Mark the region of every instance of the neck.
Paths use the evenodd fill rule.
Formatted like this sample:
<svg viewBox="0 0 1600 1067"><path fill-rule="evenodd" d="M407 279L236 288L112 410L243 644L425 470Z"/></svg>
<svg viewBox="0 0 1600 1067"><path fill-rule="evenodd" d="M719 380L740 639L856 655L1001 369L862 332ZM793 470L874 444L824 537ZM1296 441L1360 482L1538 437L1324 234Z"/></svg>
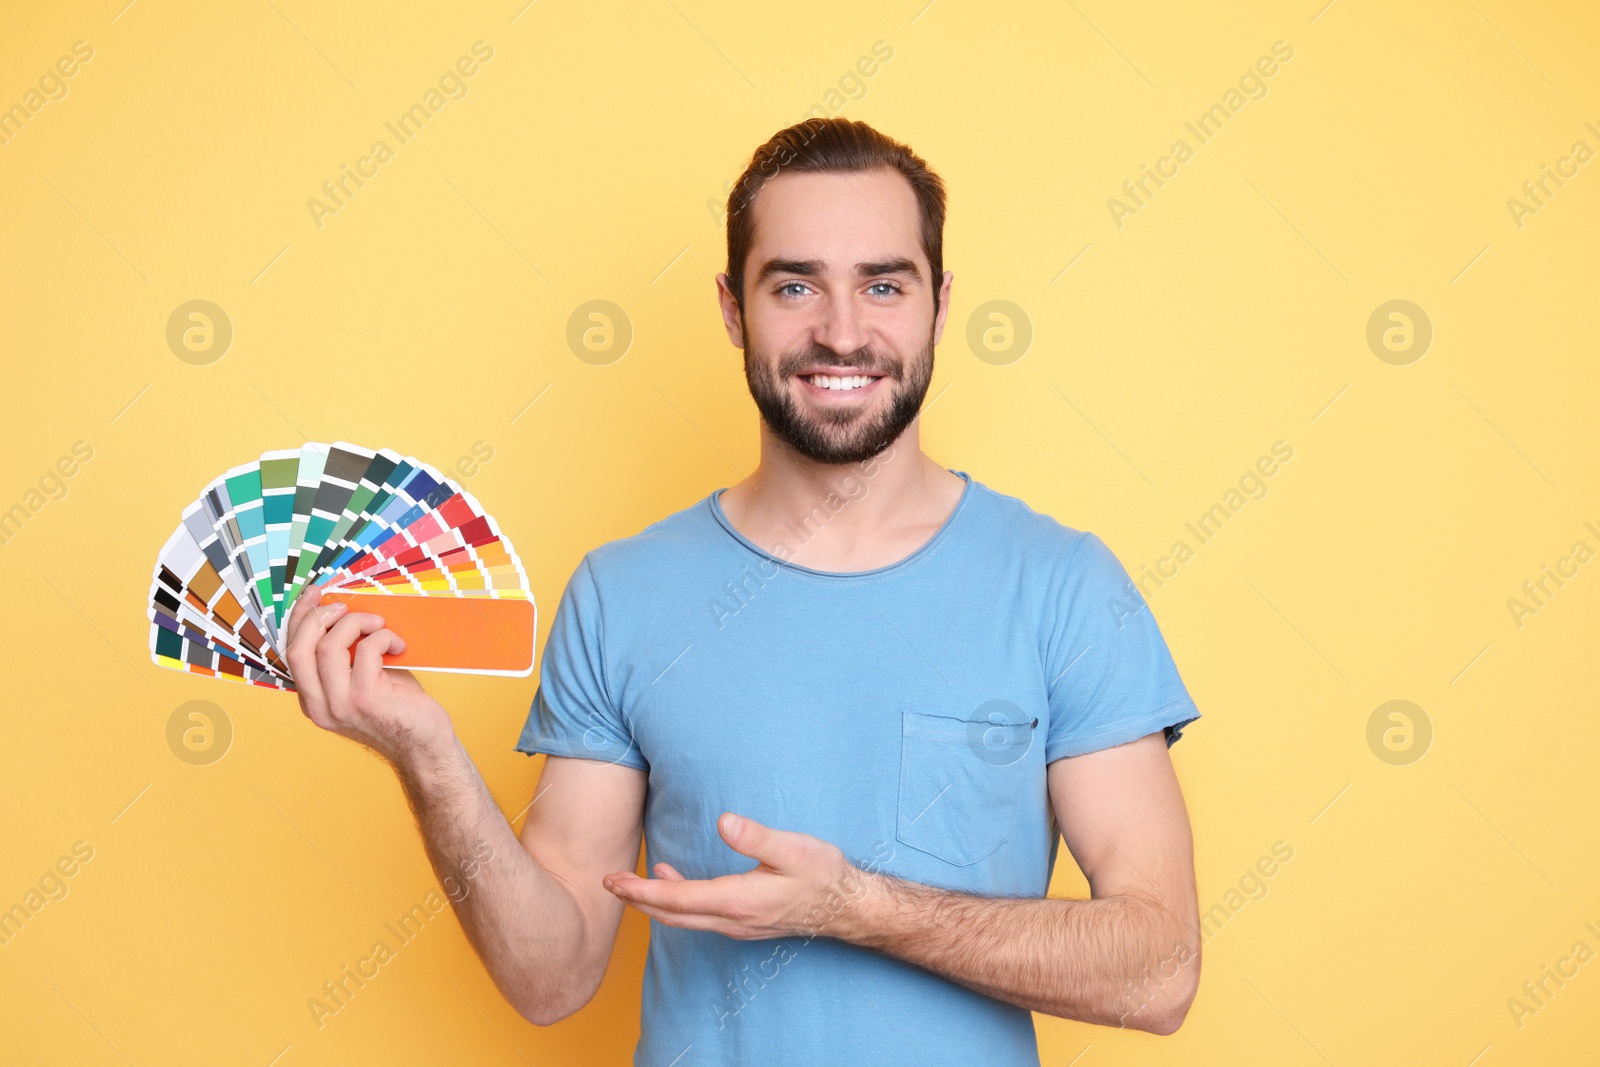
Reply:
<svg viewBox="0 0 1600 1067"><path fill-rule="evenodd" d="M886 566L914 552L940 528L958 502L965 483L922 451L915 421L886 451L860 463L826 464L801 456L762 425L760 464L754 473L723 493L718 501L732 525L745 537L780 558L816 569L845 572Z"/></svg>

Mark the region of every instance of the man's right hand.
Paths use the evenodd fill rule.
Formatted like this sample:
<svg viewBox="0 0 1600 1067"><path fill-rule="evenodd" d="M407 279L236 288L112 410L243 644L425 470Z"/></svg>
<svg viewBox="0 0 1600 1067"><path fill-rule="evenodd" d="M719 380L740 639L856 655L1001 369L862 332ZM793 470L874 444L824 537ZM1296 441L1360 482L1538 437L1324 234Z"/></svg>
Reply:
<svg viewBox="0 0 1600 1067"><path fill-rule="evenodd" d="M321 588L314 586L301 593L285 628L286 652L302 710L315 724L371 747L395 766L436 874L446 886L470 878L470 893L448 895L466 934L508 1001L530 1022L547 1026L575 1012L593 996L604 976L624 907L600 882L608 872L632 869L639 855L648 772L595 759L547 757L519 839L454 732L449 716L408 671L381 666L384 653L404 651L402 637L384 628L381 616L322 603ZM469 860L476 875L463 875Z"/></svg>
<svg viewBox="0 0 1600 1067"><path fill-rule="evenodd" d="M414 758L445 753L454 741L452 721L443 707L425 693L420 682L407 670L383 667L383 654L403 652L406 644L399 635L385 628L382 616L364 612L349 612L343 603L321 603L321 586L312 586L301 593L287 623L287 657L302 712L318 726L362 743L399 767Z"/></svg>

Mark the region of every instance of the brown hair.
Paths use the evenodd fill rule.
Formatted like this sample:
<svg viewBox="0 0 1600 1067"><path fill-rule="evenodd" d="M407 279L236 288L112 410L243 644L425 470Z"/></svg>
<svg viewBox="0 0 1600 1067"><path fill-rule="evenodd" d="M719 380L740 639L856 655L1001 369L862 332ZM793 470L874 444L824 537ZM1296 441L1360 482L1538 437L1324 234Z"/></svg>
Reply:
<svg viewBox="0 0 1600 1067"><path fill-rule="evenodd" d="M728 259L727 274L742 317L745 264L755 238L752 204L764 183L784 171L798 172L857 173L883 167L898 171L910 183L920 209L922 246L932 270L933 307L937 315L942 274L942 237L945 214L945 192L943 182L911 148L881 133L864 122L837 117L825 118L812 117L781 131L756 150L743 174L729 193L726 220Z"/></svg>

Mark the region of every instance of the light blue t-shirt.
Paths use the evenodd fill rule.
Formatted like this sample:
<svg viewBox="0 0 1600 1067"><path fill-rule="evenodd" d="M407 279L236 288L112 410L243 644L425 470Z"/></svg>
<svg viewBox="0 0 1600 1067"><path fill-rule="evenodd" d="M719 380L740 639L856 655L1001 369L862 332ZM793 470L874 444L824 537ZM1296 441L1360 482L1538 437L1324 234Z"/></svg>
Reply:
<svg viewBox="0 0 1600 1067"><path fill-rule="evenodd" d="M715 823L724 810L833 842L858 866L961 892L1014 897L1045 897L1060 837L1047 794L1045 764L1164 731L1169 747L1198 715L1145 601L1106 545L954 470L967 484L954 511L927 544L895 564L864 572L829 573L782 561L852 500L832 496L772 555L734 530L714 493L636 534L586 554L564 589L544 651L540 683L516 749L613 762L649 771L644 827L648 867L665 860L689 879L713 878L755 866L720 840ZM1032 1014L892 958L821 936L744 941L651 922L636 1062L641 1067L820 1063L1038 1065Z"/></svg>

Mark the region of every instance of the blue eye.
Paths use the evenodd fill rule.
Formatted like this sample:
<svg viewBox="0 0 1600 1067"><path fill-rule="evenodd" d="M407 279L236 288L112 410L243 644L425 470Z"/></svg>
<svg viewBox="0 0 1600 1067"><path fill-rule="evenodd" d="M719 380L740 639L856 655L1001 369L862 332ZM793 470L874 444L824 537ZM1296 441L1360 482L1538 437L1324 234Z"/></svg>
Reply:
<svg viewBox="0 0 1600 1067"><path fill-rule="evenodd" d="M886 296L899 292L899 287L889 282L882 282L880 283L875 283L869 287L869 291L873 289L877 289L881 287L887 287L890 293L880 294Z"/></svg>
<svg viewBox="0 0 1600 1067"><path fill-rule="evenodd" d="M792 287L798 287L805 288L804 283L796 281L783 283L777 288L777 292L781 295L800 295L785 292Z"/></svg>

